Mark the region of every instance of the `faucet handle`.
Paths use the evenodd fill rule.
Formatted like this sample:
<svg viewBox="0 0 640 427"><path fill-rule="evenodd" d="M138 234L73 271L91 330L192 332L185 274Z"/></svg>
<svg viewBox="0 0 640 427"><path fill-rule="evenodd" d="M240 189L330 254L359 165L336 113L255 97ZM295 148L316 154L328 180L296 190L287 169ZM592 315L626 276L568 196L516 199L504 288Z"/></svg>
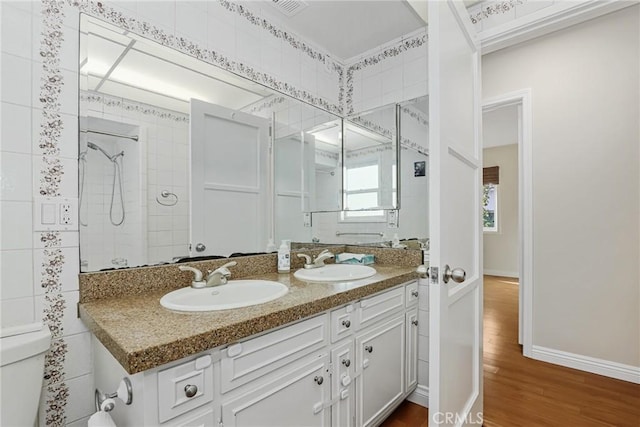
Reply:
<svg viewBox="0 0 640 427"><path fill-rule="evenodd" d="M227 263L220 267L220 269L225 269L229 267L232 267L237 265L237 262L235 261L231 261Z"/></svg>
<svg viewBox="0 0 640 427"><path fill-rule="evenodd" d="M312 261L310 256L306 254L300 253L301 254L297 254L298 259L299 258L303 258L305 259L305 263L306 265L311 264Z"/></svg>
<svg viewBox="0 0 640 427"><path fill-rule="evenodd" d="M191 286L195 288L205 287L203 286L207 284L206 283L203 279L203 274L200 270L193 267L187 266L178 266L179 270L184 271L189 271L195 274Z"/></svg>

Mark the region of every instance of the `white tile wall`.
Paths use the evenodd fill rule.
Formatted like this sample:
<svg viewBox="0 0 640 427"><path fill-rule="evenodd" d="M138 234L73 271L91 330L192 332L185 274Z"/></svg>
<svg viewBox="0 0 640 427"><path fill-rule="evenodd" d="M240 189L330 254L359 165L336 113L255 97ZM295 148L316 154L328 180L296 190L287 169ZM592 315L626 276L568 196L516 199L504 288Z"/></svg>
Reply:
<svg viewBox="0 0 640 427"><path fill-rule="evenodd" d="M0 267L1 265L0 280L3 285L0 291L0 297L2 300L7 299L24 298L33 296L33 287L32 254L31 250L4 250L0 251Z"/></svg>

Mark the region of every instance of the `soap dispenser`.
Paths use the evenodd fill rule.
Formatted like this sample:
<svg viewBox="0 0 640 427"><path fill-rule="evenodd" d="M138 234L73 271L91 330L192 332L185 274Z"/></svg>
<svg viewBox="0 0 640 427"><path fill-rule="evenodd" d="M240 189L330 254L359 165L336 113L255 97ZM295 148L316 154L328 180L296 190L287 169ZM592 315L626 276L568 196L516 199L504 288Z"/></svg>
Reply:
<svg viewBox="0 0 640 427"><path fill-rule="evenodd" d="M287 241L283 240L278 250L278 273L290 273L290 249Z"/></svg>

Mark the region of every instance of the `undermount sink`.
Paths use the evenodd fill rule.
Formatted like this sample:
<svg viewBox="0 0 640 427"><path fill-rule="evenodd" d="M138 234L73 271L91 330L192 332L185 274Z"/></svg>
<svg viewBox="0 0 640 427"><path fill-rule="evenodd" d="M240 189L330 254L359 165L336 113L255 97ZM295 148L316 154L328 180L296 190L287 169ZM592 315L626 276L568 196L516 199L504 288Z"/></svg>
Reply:
<svg viewBox="0 0 640 427"><path fill-rule="evenodd" d="M263 280L231 280L227 284L218 286L195 289L190 287L178 289L163 296L160 301L161 306L172 310L193 312L198 311L213 311L240 308L265 303L280 298L288 292L288 287L278 282Z"/></svg>
<svg viewBox="0 0 640 427"><path fill-rule="evenodd" d="M376 274L376 270L373 268L368 266L348 264L329 264L322 267L310 269L299 269L294 274L295 277L300 280L316 282L327 282L350 281L366 278Z"/></svg>

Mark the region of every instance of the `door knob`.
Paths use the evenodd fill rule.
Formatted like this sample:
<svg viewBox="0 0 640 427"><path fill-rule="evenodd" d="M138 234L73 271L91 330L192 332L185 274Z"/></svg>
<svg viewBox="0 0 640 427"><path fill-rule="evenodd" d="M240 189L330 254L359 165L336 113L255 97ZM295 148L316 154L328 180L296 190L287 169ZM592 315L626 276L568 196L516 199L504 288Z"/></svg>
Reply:
<svg viewBox="0 0 640 427"><path fill-rule="evenodd" d="M448 283L450 279L457 283L462 283L466 278L466 271L461 268L455 268L452 270L449 265L445 265L445 267L443 275L443 279L444 283Z"/></svg>

